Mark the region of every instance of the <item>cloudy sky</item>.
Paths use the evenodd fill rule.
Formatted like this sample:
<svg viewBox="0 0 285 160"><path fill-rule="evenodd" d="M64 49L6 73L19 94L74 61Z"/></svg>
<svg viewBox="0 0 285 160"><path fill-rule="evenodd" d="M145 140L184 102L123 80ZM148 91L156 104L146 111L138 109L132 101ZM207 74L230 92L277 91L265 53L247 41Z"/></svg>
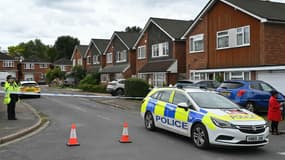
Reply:
<svg viewBox="0 0 285 160"><path fill-rule="evenodd" d="M37 38L42 40L46 44L53 45L58 36L66 35L70 35L79 39L82 44L88 44L91 38L104 38L109 39L112 35L113 31L122 31L127 26L138 26L143 28L149 17L155 17L179 19L187 20L192 19L197 15L209 0L0 0L0 47L5 50L9 46L16 45L22 42L26 42ZM278 0L284 2L285 0Z"/></svg>

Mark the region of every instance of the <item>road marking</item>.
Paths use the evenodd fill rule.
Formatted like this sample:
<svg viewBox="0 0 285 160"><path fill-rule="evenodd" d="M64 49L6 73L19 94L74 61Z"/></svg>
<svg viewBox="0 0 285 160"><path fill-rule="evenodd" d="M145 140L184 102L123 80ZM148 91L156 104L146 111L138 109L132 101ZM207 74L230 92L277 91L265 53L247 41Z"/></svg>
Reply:
<svg viewBox="0 0 285 160"><path fill-rule="evenodd" d="M105 120L111 121L111 118L100 115L97 115L97 117Z"/></svg>
<svg viewBox="0 0 285 160"><path fill-rule="evenodd" d="M285 152L277 152L277 154L285 156Z"/></svg>

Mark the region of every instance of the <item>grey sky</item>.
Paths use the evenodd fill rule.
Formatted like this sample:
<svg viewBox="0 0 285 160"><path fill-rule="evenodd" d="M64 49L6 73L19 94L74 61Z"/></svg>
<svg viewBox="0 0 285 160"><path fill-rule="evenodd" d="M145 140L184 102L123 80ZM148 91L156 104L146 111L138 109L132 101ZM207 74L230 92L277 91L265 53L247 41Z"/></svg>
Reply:
<svg viewBox="0 0 285 160"><path fill-rule="evenodd" d="M122 31L127 26L133 26L135 25L143 28L149 17L154 17L180 19L187 20L194 19L196 16L206 4L209 0L0 0L0 36L0 47L5 50L9 46L18 44L21 42L26 42L37 38L42 40L46 44L53 45L57 37L63 35L70 35L79 39L82 44L88 44L91 38L110 38L114 31ZM284 2L285 0L278 0Z"/></svg>

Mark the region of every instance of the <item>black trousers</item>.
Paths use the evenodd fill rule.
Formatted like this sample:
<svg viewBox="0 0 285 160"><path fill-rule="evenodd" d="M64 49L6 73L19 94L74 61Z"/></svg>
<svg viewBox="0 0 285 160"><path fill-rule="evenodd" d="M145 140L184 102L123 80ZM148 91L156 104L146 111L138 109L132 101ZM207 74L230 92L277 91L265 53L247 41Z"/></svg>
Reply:
<svg viewBox="0 0 285 160"><path fill-rule="evenodd" d="M15 95L11 94L10 96L11 100L9 104L7 106L8 120L11 120L16 119L16 112L15 114L16 103L18 99L17 95Z"/></svg>
<svg viewBox="0 0 285 160"><path fill-rule="evenodd" d="M271 128L272 132L278 132L278 126L279 122L277 121L272 121L271 124Z"/></svg>

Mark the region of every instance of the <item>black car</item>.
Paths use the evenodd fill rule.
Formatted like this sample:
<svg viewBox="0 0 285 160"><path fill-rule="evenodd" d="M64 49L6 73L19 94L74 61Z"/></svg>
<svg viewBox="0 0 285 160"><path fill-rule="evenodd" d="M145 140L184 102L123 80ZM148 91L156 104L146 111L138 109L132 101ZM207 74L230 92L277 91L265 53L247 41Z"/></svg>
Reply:
<svg viewBox="0 0 285 160"><path fill-rule="evenodd" d="M176 84L175 83L174 87L181 88L189 87L193 86L193 83L195 82L188 80L178 80Z"/></svg>

